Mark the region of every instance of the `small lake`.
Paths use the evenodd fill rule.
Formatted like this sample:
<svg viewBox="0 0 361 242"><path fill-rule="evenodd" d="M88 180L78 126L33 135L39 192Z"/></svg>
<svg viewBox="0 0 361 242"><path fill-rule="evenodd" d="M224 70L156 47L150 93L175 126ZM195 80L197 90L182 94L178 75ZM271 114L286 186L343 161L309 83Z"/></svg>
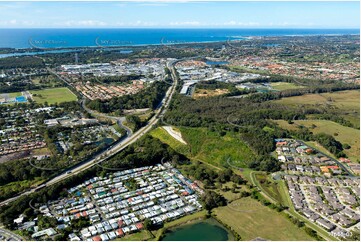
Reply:
<svg viewBox="0 0 361 242"><path fill-rule="evenodd" d="M214 219L208 219L186 225L183 225L174 229L171 229L171 232L167 232L161 241L221 241L234 240L234 236L230 232Z"/></svg>
<svg viewBox="0 0 361 242"><path fill-rule="evenodd" d="M206 61L206 64L209 65L225 65L230 63L227 61Z"/></svg>

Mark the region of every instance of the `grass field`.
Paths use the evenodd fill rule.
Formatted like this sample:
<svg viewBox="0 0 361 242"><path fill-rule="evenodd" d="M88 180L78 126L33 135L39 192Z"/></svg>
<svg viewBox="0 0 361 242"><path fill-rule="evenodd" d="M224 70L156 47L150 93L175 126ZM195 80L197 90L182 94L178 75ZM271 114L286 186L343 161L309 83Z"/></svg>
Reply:
<svg viewBox="0 0 361 242"><path fill-rule="evenodd" d="M144 241L152 239L154 236L147 230L142 230L142 231L135 233L127 235L121 238L116 239L116 240L121 241Z"/></svg>
<svg viewBox="0 0 361 242"><path fill-rule="evenodd" d="M286 241L295 240L313 240L313 238L307 235L305 231L299 228L280 213L267 207L262 205L257 201L249 197L245 197L234 201L225 207L220 207L215 209L214 212L218 219L229 226L239 234L243 240L251 240L260 237L267 240L282 240Z"/></svg>
<svg viewBox="0 0 361 242"><path fill-rule="evenodd" d="M287 105L303 105L307 104L312 105L326 105L326 104L347 110L359 110L360 104L359 105L360 97L359 98L360 92L357 90L351 90L347 91L343 91L330 93L314 94L310 94L299 96L289 97L278 100L272 101L273 102L279 103Z"/></svg>
<svg viewBox="0 0 361 242"><path fill-rule="evenodd" d="M337 112L337 114L350 121L355 127L360 127L360 90L349 90L347 91L343 91L330 93L314 94L310 94L299 96L290 97L272 101L273 102L285 105L294 106L309 106L318 108L322 107L333 112Z"/></svg>
<svg viewBox="0 0 361 242"><path fill-rule="evenodd" d="M242 191L246 191L250 192L250 189L245 185L237 185L237 188L234 190L236 191L235 193L231 191L233 190L226 191L222 191L222 190L218 188L213 190L226 198L228 202L230 202L241 198L241 193ZM232 189L234 183L232 182L221 183L222 188L229 187L227 188Z"/></svg>
<svg viewBox="0 0 361 242"><path fill-rule="evenodd" d="M273 89L276 90L281 91L291 89L295 89L304 88L304 86L293 84L295 83L281 82L271 82L270 84Z"/></svg>
<svg viewBox="0 0 361 242"><path fill-rule="evenodd" d="M325 133L333 136L335 139L343 144L348 144L352 147L347 150L345 149L344 151L349 158L354 162L358 162L360 155L360 130L354 129L355 128L346 127L334 122L326 120L294 120L294 124L290 124L286 121L282 120L275 120L276 123L283 128L291 130L295 130L300 124L310 129L314 134L321 133ZM312 128L312 124L316 126L315 128Z"/></svg>
<svg viewBox="0 0 361 242"><path fill-rule="evenodd" d="M178 152L182 154L189 154L189 149L188 145L186 145L180 142L171 136L164 128L160 127L157 127L159 128L153 130L150 132L151 136L152 136L158 139L162 142L168 145L172 148Z"/></svg>
<svg viewBox="0 0 361 242"><path fill-rule="evenodd" d="M237 163L237 166L242 167L247 167L248 162L252 160L253 154L246 144L241 141L234 133L228 133L222 137L218 133L209 131L205 128L191 128L179 127L180 132L182 133L182 137L187 143L187 145L182 144L169 135L166 131L159 128L156 129L151 132L152 136L157 138L170 146L177 151L187 156L188 158L203 161L215 166L220 167L226 165L229 159Z"/></svg>
<svg viewBox="0 0 361 242"><path fill-rule="evenodd" d="M283 206L288 206L288 205L287 201L285 201L280 192L280 189L278 183L271 181L267 176L267 174L262 173L258 173L254 175L258 186L268 195L271 197L280 204L285 205Z"/></svg>
<svg viewBox="0 0 361 242"><path fill-rule="evenodd" d="M9 97L14 98L15 97L22 96L22 93L20 92L12 92L14 93L9 93Z"/></svg>
<svg viewBox="0 0 361 242"><path fill-rule="evenodd" d="M34 101L39 103L43 103L48 102L48 104L51 104L65 102L76 101L77 99L76 95L72 93L69 89L65 87L60 87L62 88L55 88L39 90L34 91L30 91L33 96Z"/></svg>
<svg viewBox="0 0 361 242"><path fill-rule="evenodd" d="M50 155L52 154L49 148L48 147L44 147L44 148L37 149L33 149L31 152L31 155Z"/></svg>

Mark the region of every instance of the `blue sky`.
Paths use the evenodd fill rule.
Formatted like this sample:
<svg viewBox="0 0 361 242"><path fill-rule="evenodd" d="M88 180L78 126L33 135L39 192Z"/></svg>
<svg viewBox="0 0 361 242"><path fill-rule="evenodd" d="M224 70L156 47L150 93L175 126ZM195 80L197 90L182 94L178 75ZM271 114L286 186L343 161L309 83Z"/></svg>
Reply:
<svg viewBox="0 0 361 242"><path fill-rule="evenodd" d="M341 2L179 2L175 3L165 2L0 2L0 28L145 28L265 28L359 28L360 6L358 1L346 2Z"/></svg>

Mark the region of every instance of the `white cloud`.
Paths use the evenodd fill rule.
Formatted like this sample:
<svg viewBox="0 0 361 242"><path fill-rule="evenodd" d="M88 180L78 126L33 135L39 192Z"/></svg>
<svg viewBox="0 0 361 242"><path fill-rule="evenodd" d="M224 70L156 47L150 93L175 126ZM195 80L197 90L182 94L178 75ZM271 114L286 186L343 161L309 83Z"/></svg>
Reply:
<svg viewBox="0 0 361 242"><path fill-rule="evenodd" d="M155 26L159 25L155 22L150 22L138 20L139 21L133 22L128 23L128 25L133 26L142 26L147 27L151 26Z"/></svg>
<svg viewBox="0 0 361 242"><path fill-rule="evenodd" d="M257 22L238 22L233 20L231 21L225 22L222 24L217 24L215 25L230 26L257 26L261 25Z"/></svg>
<svg viewBox="0 0 361 242"><path fill-rule="evenodd" d="M14 19L10 20L0 21L0 26L6 27L10 27L25 26L35 26L36 23L33 21L29 21L25 20L21 21Z"/></svg>
<svg viewBox="0 0 361 242"><path fill-rule="evenodd" d="M9 25L15 25L19 22L15 19L11 20L0 21L0 25L8 26Z"/></svg>
<svg viewBox="0 0 361 242"><path fill-rule="evenodd" d="M203 25L199 22L197 21L187 21L183 22L170 22L169 25L172 26L198 26Z"/></svg>

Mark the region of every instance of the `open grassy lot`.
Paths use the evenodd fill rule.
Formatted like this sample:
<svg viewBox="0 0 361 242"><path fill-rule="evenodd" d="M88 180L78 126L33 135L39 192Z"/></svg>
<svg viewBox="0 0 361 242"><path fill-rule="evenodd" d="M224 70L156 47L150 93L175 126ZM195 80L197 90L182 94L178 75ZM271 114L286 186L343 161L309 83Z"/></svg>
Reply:
<svg viewBox="0 0 361 242"><path fill-rule="evenodd" d="M279 91L291 89L296 89L303 88L304 86L293 84L295 83L281 82L271 82L270 84L272 88Z"/></svg>
<svg viewBox="0 0 361 242"><path fill-rule="evenodd" d="M121 241L144 241L149 240L153 238L153 235L147 230L142 230L142 231L135 233L127 235L121 238L116 239L116 240Z"/></svg>
<svg viewBox="0 0 361 242"><path fill-rule="evenodd" d="M273 181L268 178L267 174L263 173L258 173L254 175L258 186L269 196L271 197L280 204L285 205L283 206L288 206L288 205L287 201L285 201L281 194L279 186L279 184Z"/></svg>
<svg viewBox="0 0 361 242"><path fill-rule="evenodd" d="M289 124L287 121L281 120L275 120L275 122L283 128L293 130L297 129L300 124L308 128L314 133L325 133L333 136L335 139L343 144L349 144L352 148L343 150L349 158L356 163L360 156L360 130L354 129L355 128L346 127L334 122L326 120L295 120L293 124Z"/></svg>
<svg viewBox="0 0 361 242"><path fill-rule="evenodd" d="M168 145L175 150L182 154L187 154L189 153L189 149L188 145L186 145L180 142L170 135L164 128L160 127L158 127L150 132L151 136L152 136L158 139L162 142Z"/></svg>
<svg viewBox="0 0 361 242"><path fill-rule="evenodd" d="M48 147L44 147L44 148L37 149L33 149L31 152L31 155L48 155L50 156L52 154L49 148Z"/></svg>
<svg viewBox="0 0 361 242"><path fill-rule="evenodd" d="M51 104L65 102L76 101L77 99L76 95L72 93L69 89L65 87L60 87L62 88L55 88L39 90L34 91L30 91L33 96L34 101L39 103L43 103L48 102L48 104Z"/></svg>
<svg viewBox="0 0 361 242"><path fill-rule="evenodd" d="M319 108L323 108L328 111L336 113L352 123L355 127L360 127L360 90L349 90L347 91L342 91L330 93L314 94L310 94L299 96L290 97L272 101L273 102L285 105L294 106L305 106Z"/></svg>
<svg viewBox="0 0 361 242"><path fill-rule="evenodd" d="M213 90L203 89L196 88L196 89L193 95L193 98L197 99L201 98L205 98L209 97L222 95L230 92L226 89L217 89Z"/></svg>
<svg viewBox="0 0 361 242"><path fill-rule="evenodd" d="M342 91L330 93L312 94L308 94L300 96L289 97L276 100L271 102L275 102L287 105L320 105L318 104L324 105L326 104L347 110L358 110L360 106L359 102L361 97L359 97L360 93L358 90L349 90L347 91Z"/></svg>
<svg viewBox="0 0 361 242"><path fill-rule="evenodd" d="M307 235L305 231L299 228L280 213L267 207L262 205L257 201L249 197L245 197L231 202L228 206L216 208L214 212L218 219L223 223L227 224L241 236L242 240L251 240L260 237L267 240L282 240L286 241L295 240L313 240L313 238Z"/></svg>
<svg viewBox="0 0 361 242"><path fill-rule="evenodd" d="M248 185L237 185L236 189L235 187L235 192L232 192L232 189L235 183L231 182L225 182L227 183L218 184L216 185L217 189L213 189L213 190L226 198L228 202L230 202L241 198L241 192L244 191L251 192L251 190L246 186ZM221 190L227 187L230 190ZM218 188L218 187L220 184L222 189Z"/></svg>
<svg viewBox="0 0 361 242"><path fill-rule="evenodd" d="M228 133L222 136L205 128L194 128L178 127L182 134L182 138L187 142L187 145L183 145L172 137L164 130L159 130L162 128L157 128L151 132L151 135L159 139L170 146L177 151L187 156L188 158L203 161L215 166L220 167L227 164L227 161L230 160L237 164L238 167L247 167L248 162L252 161L253 154L246 144L241 141L234 133Z"/></svg>
<svg viewBox="0 0 361 242"><path fill-rule="evenodd" d="M22 96L22 93L20 92L12 92L14 93L9 93L9 97L14 98L15 97Z"/></svg>

